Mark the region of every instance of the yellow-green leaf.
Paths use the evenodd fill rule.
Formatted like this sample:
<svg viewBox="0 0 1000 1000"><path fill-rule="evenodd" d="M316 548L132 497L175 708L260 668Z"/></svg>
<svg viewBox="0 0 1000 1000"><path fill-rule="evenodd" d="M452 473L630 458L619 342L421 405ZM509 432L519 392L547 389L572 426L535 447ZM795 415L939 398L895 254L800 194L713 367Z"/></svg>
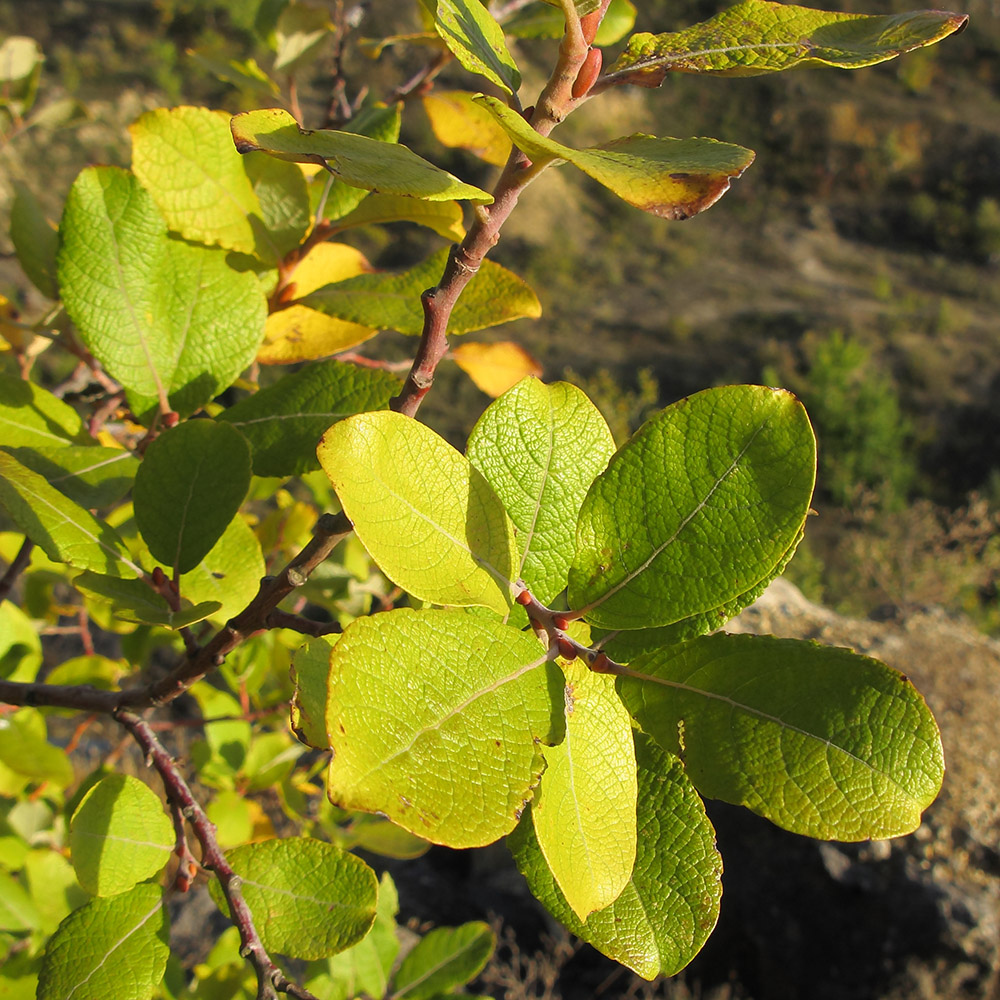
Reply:
<svg viewBox="0 0 1000 1000"><path fill-rule="evenodd" d="M673 139L638 134L586 149L577 150L538 135L524 119L495 98L481 95L475 99L488 108L518 147L537 165L563 160L571 163L629 203L652 214L673 220L685 219L708 208L729 189L731 179L740 176L755 158L752 151L736 145L705 138Z"/></svg>
<svg viewBox="0 0 1000 1000"><path fill-rule="evenodd" d="M767 0L746 0L708 20L678 32L659 34L641 33L634 35L608 76L609 82L659 86L668 71L735 76L757 75L800 67L827 66L857 68L882 62L919 47L930 45L965 27L967 15L935 10L921 10L889 15L868 15L825 11Z"/></svg>
<svg viewBox="0 0 1000 1000"><path fill-rule="evenodd" d="M613 677L592 672L578 661L564 664L565 684L566 738L562 743L545 751L547 766L531 809L536 836L549 868L567 901L580 920L614 902L631 877L636 854L636 813L637 779L631 719L617 695Z"/></svg>
<svg viewBox="0 0 1000 1000"><path fill-rule="evenodd" d="M445 605L488 607L501 614L507 613L518 557L513 524L490 485L466 458L424 424L392 411L377 411L352 416L333 425L323 436L318 449L318 457L361 541L382 570L392 581L422 600Z"/></svg>
<svg viewBox="0 0 1000 1000"><path fill-rule="evenodd" d="M504 166L510 152L511 141L492 116L483 108L475 102L471 93L464 91L431 92L423 97L423 105L436 138L446 147L464 149L493 165Z"/></svg>
<svg viewBox="0 0 1000 1000"><path fill-rule="evenodd" d="M518 344L504 341L492 343L470 342L462 344L453 349L451 353L452 358L457 364L472 380L477 387L493 398L498 397L518 383L523 378L530 376L540 377L543 369L536 359Z"/></svg>
<svg viewBox="0 0 1000 1000"><path fill-rule="evenodd" d="M467 200L481 204L492 203L492 197L483 191L434 166L401 144L383 142L360 135L332 130L307 130L300 127L289 113L281 109L267 109L236 115L231 123L236 149L241 153L262 150L283 159L307 163L320 163L340 179L353 186L390 194L403 195L431 200Z"/></svg>

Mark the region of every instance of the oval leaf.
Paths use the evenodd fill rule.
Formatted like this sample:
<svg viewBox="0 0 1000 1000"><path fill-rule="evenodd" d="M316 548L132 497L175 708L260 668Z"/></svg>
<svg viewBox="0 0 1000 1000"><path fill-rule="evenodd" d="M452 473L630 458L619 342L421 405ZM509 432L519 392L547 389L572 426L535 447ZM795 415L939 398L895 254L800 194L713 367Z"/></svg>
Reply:
<svg viewBox="0 0 1000 1000"><path fill-rule="evenodd" d="M883 62L913 49L929 45L965 27L967 15L934 10L922 10L890 15L866 15L826 11L765 0L746 0L708 20L677 32L659 34L641 33L634 35L606 78L610 83L629 83L657 87L669 71L736 76L757 75L800 67L823 66L857 68Z"/></svg>
<svg viewBox="0 0 1000 1000"><path fill-rule="evenodd" d="M592 486L581 510L577 533L577 550L569 576L569 606L585 612L588 621L605 628L642 628L669 624L724 605L772 574L799 536L807 514L815 477L815 439L802 405L786 391L752 386L732 386L704 391L674 404L650 419L618 452Z"/></svg>
<svg viewBox="0 0 1000 1000"><path fill-rule="evenodd" d="M516 527L521 558L516 573L542 602L546 604L564 589L574 549L574 529L584 497L595 477L604 469L614 450L613 438L602 415L581 390L562 382L547 386L533 378L526 378L488 407L470 434L467 451L470 462L479 469L499 496Z"/></svg>
<svg viewBox="0 0 1000 1000"><path fill-rule="evenodd" d="M495 166L504 166L511 151L511 141L490 113L474 101L473 94L465 91L432 92L424 96L422 102L435 136L446 147L464 149Z"/></svg>
<svg viewBox="0 0 1000 1000"><path fill-rule="evenodd" d="M747 806L785 829L813 837L849 841L896 836L916 830L923 810L935 799L943 778L944 763L939 733L927 705L905 677L876 660L846 650L766 636L717 634L637 658L618 683L623 700L641 726L665 748L682 756L692 781L704 795Z"/></svg>
<svg viewBox="0 0 1000 1000"><path fill-rule="evenodd" d="M252 914L265 949L301 959L312 960L330 956L360 941L370 931L376 915L377 879L371 868L360 859L330 844L308 838L296 837L244 845L228 852L227 859L241 881L241 889ZM224 908L225 902L217 881L210 882L210 891L217 904Z"/></svg>
<svg viewBox="0 0 1000 1000"><path fill-rule="evenodd" d="M464 343L451 350L451 357L481 391L494 398L499 397L527 376L542 377L542 367L536 359L517 343L509 342Z"/></svg>
<svg viewBox="0 0 1000 1000"><path fill-rule="evenodd" d="M463 986L482 971L493 952L496 942L493 932L485 922L473 921L458 927L442 927L432 930L420 939L404 959L394 978L394 997L409 1000L423 1000L452 992L454 988Z"/></svg>
<svg viewBox="0 0 1000 1000"><path fill-rule="evenodd" d="M245 254L256 254L259 240L266 235L259 202L247 174L243 160L233 147L228 114L201 107L157 108L144 114L129 128L132 141L132 170L154 199L171 230L192 241L219 246ZM264 259L277 259L273 250Z"/></svg>
<svg viewBox="0 0 1000 1000"><path fill-rule="evenodd" d="M636 856L636 766L631 720L614 689L614 677L594 673L578 661L565 664L566 740L545 752L547 766L531 809L535 835L548 866L572 910L583 921L592 911L604 909L616 900L631 877Z"/></svg>
<svg viewBox="0 0 1000 1000"><path fill-rule="evenodd" d="M425 321L421 293L440 282L450 251L443 250L403 273L380 272L365 274L326 285L303 299L305 305L340 319L410 335L421 335ZM536 295L524 281L505 268L487 259L468 283L449 318L448 334L457 335L526 317L538 317L541 313L541 305Z"/></svg>
<svg viewBox="0 0 1000 1000"><path fill-rule="evenodd" d="M71 500L48 483L44 477L24 466L8 453L0 450L0 506L29 538L42 548L52 561L66 563L77 568L127 578L143 575L141 569L132 561L123 541L111 527Z"/></svg>
<svg viewBox="0 0 1000 1000"><path fill-rule="evenodd" d="M514 61L506 47L503 30L478 0L437 0L434 24L435 29L451 51L466 70L484 77L510 95L520 88L521 77Z"/></svg>
<svg viewBox="0 0 1000 1000"><path fill-rule="evenodd" d="M660 975L672 976L686 966L706 941L718 918L721 893L722 860L716 848L714 830L681 762L637 731L635 745L638 780L637 816L638 839L636 860L629 883L611 906L591 914L584 923L574 914L553 877L538 846L530 816L524 818L507 842L533 893L563 925L604 954L650 980Z"/></svg>
<svg viewBox="0 0 1000 1000"><path fill-rule="evenodd" d="M218 541L246 496L251 477L251 454L245 438L231 426L206 420L184 422L167 431L154 440L147 450L135 482L134 498L136 523L154 558L182 574L194 568Z"/></svg>
<svg viewBox="0 0 1000 1000"><path fill-rule="evenodd" d="M350 417L331 427L323 436L318 451L319 459L359 537L381 570L398 585L420 599L439 604L488 607L503 615L508 610L512 583L516 576L517 556L514 527L491 486L468 460L422 423L392 411L379 411Z"/></svg>
<svg viewBox="0 0 1000 1000"><path fill-rule="evenodd" d="M483 846L512 830L545 765L537 742L552 744L563 737L561 675L533 635L458 611L400 609L353 621L332 649L326 727L333 751L328 784L330 799L342 808L381 812L404 828L428 840L454 847Z"/></svg>
<svg viewBox="0 0 1000 1000"><path fill-rule="evenodd" d="M381 371L357 367L328 360L305 367L227 409L218 419L236 428L249 442L252 450L254 474L261 476L282 476L297 475L320 468L315 446L325 430L335 422L356 413L384 409L401 384L397 377Z"/></svg>
<svg viewBox="0 0 1000 1000"><path fill-rule="evenodd" d="M102 779L87 792L74 813L70 825L69 844L72 862L81 886L94 896L112 896L130 889L138 883L154 876L166 866L176 842L172 823L165 813L159 799L143 782L131 776L116 774Z"/></svg>
<svg viewBox="0 0 1000 1000"><path fill-rule="evenodd" d="M61 399L31 382L9 375L0 374L0 436L4 447L24 446L61 448L70 443L81 444L93 443L76 411Z"/></svg>
<svg viewBox="0 0 1000 1000"><path fill-rule="evenodd" d="M110 166L84 169L70 190L60 229L59 278L66 309L91 352L126 389L134 412L142 417L163 400L183 415L194 411L227 386L252 360L263 331L267 305L255 274L232 271L224 251L169 239L166 224L154 201L131 173Z"/></svg>
<svg viewBox="0 0 1000 1000"><path fill-rule="evenodd" d="M65 1000L69 998L114 997L118 1000L148 1000L162 981L168 955L168 916L159 885L139 884L129 891L111 897L95 899L69 915L59 926L47 945L39 977L37 1000Z"/></svg>
<svg viewBox="0 0 1000 1000"><path fill-rule="evenodd" d="M576 150L539 135L522 117L495 98L481 95L475 98L493 114L515 144L537 165L565 159L633 206L661 217L674 220L686 219L710 207L729 189L731 179L740 176L753 161L755 153L740 146L705 138L673 139L637 134L583 150Z"/></svg>
<svg viewBox="0 0 1000 1000"><path fill-rule="evenodd" d="M231 126L236 148L241 154L261 150L284 159L300 162L321 164L337 177L350 185L365 189L432 200L467 200L480 204L490 204L493 198L485 192L461 181L418 156L403 145L381 141L349 132L301 129L289 112L279 109L269 109L242 113L234 117Z"/></svg>
<svg viewBox="0 0 1000 1000"><path fill-rule="evenodd" d="M9 448L8 452L26 467L43 476L48 483L80 506L90 509L109 506L122 499L131 489L140 462L129 452L120 448L103 447L95 445L36 446Z"/></svg>

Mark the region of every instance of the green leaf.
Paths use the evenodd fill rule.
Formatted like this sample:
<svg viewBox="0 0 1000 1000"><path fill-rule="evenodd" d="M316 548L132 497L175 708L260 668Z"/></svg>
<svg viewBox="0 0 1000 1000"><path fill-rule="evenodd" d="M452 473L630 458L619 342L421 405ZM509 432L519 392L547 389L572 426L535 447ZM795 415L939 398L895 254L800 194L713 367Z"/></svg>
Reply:
<svg viewBox="0 0 1000 1000"><path fill-rule="evenodd" d="M136 414L144 417L163 397L181 414L190 414L227 386L252 360L262 336L266 310L265 299L254 273L231 270L224 251L169 239L164 221L151 197L132 174L117 168L101 167L84 169L71 188L62 220L59 276L65 305L87 346L109 373L123 384Z"/></svg>
<svg viewBox="0 0 1000 1000"><path fill-rule="evenodd" d="M260 206L260 215L267 232L258 240L266 245L265 253L257 253L265 262L277 263L298 246L309 229L311 221L310 202L306 180L299 165L262 154L256 155L248 154L242 160ZM227 120L226 130L227 140L235 156L239 155L232 146L231 132Z"/></svg>
<svg viewBox="0 0 1000 1000"><path fill-rule="evenodd" d="M56 851L48 848L43 848L30 851L24 860L24 872L31 895L42 918L41 930L50 936L70 912L87 903L90 897L79 887L73 868L68 860Z"/></svg>
<svg viewBox="0 0 1000 1000"><path fill-rule="evenodd" d="M224 82L229 83L241 89L259 93L272 99L280 97L280 88L261 68L253 57L243 60L219 58L207 49L188 49L186 54L202 67Z"/></svg>
<svg viewBox="0 0 1000 1000"><path fill-rule="evenodd" d="M375 1000L380 1000L386 995L389 976L400 946L397 938L395 917L398 911L398 898L395 885L387 871L380 880L375 921L368 935L352 947L327 960L329 979L344 986L347 997L354 997L362 994ZM316 993L316 985L308 986Z"/></svg>
<svg viewBox="0 0 1000 1000"><path fill-rule="evenodd" d="M566 739L545 752L547 766L531 809L537 842L555 879L572 910L583 921L591 911L604 909L616 900L631 877L636 855L636 769L631 720L614 689L614 679L609 675L595 674L578 661L565 664Z"/></svg>
<svg viewBox="0 0 1000 1000"><path fill-rule="evenodd" d="M482 475L466 459L426 425L390 410L352 416L334 425L323 436L318 451L319 459L360 539L381 570L398 585L423 601L447 605L488 607L502 615L507 612L517 563L515 529L498 498Z"/></svg>
<svg viewBox="0 0 1000 1000"><path fill-rule="evenodd" d="M615 451L612 435L602 415L582 391L564 381L547 386L535 378L525 378L488 407L470 434L466 455L497 493L515 525L521 558L516 575L524 580L537 598L547 604L564 589L574 549L574 528L587 490Z"/></svg>
<svg viewBox="0 0 1000 1000"><path fill-rule="evenodd" d="M425 935L405 957L394 978L394 997L409 1000L425 1000L464 985L481 972L492 954L496 944L495 936L487 923L474 921L454 928L442 927L434 929Z"/></svg>
<svg viewBox="0 0 1000 1000"><path fill-rule="evenodd" d="M301 959L319 959L336 953L360 941L372 926L376 915L377 881L374 872L360 859L333 846L314 839L295 837L241 846L228 853L228 861L241 880L241 887L265 949ZM217 904L224 908L224 900L218 882L210 882L210 891Z"/></svg>
<svg viewBox="0 0 1000 1000"><path fill-rule="evenodd" d="M236 148L241 153L262 150L283 159L322 165L346 183L365 189L432 200L467 200L480 204L491 204L492 197L479 189L465 183L429 163L400 144L383 142L349 132L301 129L289 113L279 108L241 113L232 119L232 130Z"/></svg>
<svg viewBox="0 0 1000 1000"><path fill-rule="evenodd" d="M310 364L227 409L218 419L236 428L249 442L252 452L254 474L262 476L299 475L320 467L316 454L316 445L325 430L338 420L357 413L386 408L390 398L398 392L401 384L397 377L381 371L362 368L331 360Z"/></svg>
<svg viewBox="0 0 1000 1000"><path fill-rule="evenodd" d="M70 914L61 924L47 945L39 978L37 1000L58 1000L113 997L117 1000L148 1000L162 980L168 955L168 917L160 886L144 883L114 897L98 898Z"/></svg>
<svg viewBox="0 0 1000 1000"><path fill-rule="evenodd" d="M0 450L0 505L24 533L54 561L119 577L141 576L141 569L133 563L123 542L114 530L51 486L43 477L27 468L6 452Z"/></svg>
<svg viewBox="0 0 1000 1000"><path fill-rule="evenodd" d="M437 0L434 22L435 29L462 66L470 72L483 76L508 94L514 94L520 87L521 76L505 44L503 30L478 0Z"/></svg>
<svg viewBox="0 0 1000 1000"><path fill-rule="evenodd" d="M463 213L460 205L453 201L431 202L400 196L371 193L351 212L337 221L337 230L342 231L352 227L381 224L401 221L412 222L430 229L439 235L454 242L459 242L464 238Z"/></svg>
<svg viewBox="0 0 1000 1000"><path fill-rule="evenodd" d="M39 929L42 924L42 917L31 897L18 880L6 872L0 870L0 930L17 933Z"/></svg>
<svg viewBox="0 0 1000 1000"><path fill-rule="evenodd" d="M65 402L33 383L12 376L0 374L0 437L5 447L25 446L62 448L71 443L82 444L92 443L77 412Z"/></svg>
<svg viewBox="0 0 1000 1000"><path fill-rule="evenodd" d="M785 829L817 838L845 840L880 839L912 832L940 788L944 766L939 733L925 702L905 677L878 661L847 650L766 636L717 634L637 658L618 683L623 700L641 726L665 748L681 755L692 781L702 794L749 807Z"/></svg>
<svg viewBox="0 0 1000 1000"><path fill-rule="evenodd" d="M577 529L577 551L569 577L569 606L585 612L588 621L603 628L643 628L668 624L717 608L747 592L774 572L799 536L807 514L815 476L815 440L803 407L786 391L753 386L732 386L707 390L673 404L649 420L622 448L592 486L583 505Z"/></svg>
<svg viewBox="0 0 1000 1000"><path fill-rule="evenodd" d="M321 7L301 2L295 2L285 6L278 17L275 28L277 48L273 72L292 75L305 68L319 56L323 44L330 39L336 30L327 11Z"/></svg>
<svg viewBox="0 0 1000 1000"><path fill-rule="evenodd" d="M151 625L158 625L174 630L189 626L214 615L222 606L219 601L208 601L194 606L182 597L179 610L175 610L143 580L124 580L87 571L76 577L72 583L76 589L89 596L112 604L115 617L121 620Z"/></svg>
<svg viewBox="0 0 1000 1000"><path fill-rule="evenodd" d="M882 62L919 47L930 45L965 27L967 15L934 10L923 10L891 15L865 15L825 11L766 0L745 0L715 17L681 31L656 35L642 32L634 36L609 73L610 82L657 87L669 71L737 76L756 75L800 67L825 66L857 68Z"/></svg>
<svg viewBox="0 0 1000 1000"><path fill-rule="evenodd" d="M135 481L134 499L136 523L154 558L182 574L195 567L217 542L241 505L249 488L251 472L251 453L245 438L229 425L206 420L196 420L182 423L160 435L149 445Z"/></svg>
<svg viewBox="0 0 1000 1000"><path fill-rule="evenodd" d="M4 449L23 465L42 476L51 486L82 507L90 509L110 506L123 498L131 489L140 462L125 449L103 447L95 445L64 445L58 446L24 446Z"/></svg>
<svg viewBox="0 0 1000 1000"><path fill-rule="evenodd" d="M94 896L112 896L128 890L137 884L158 874L168 862L176 840L171 821L165 813L159 799L146 784L131 776L115 773L104 778L88 791L74 813L70 824L69 841L72 862L81 886Z"/></svg>
<svg viewBox="0 0 1000 1000"><path fill-rule="evenodd" d="M502 23L505 33L521 38L561 38L565 31L565 20L561 10L556 10L552 7L540 2L522 8ZM599 47L613 45L633 28L636 16L636 7L628 0L611 0L592 44Z"/></svg>
<svg viewBox="0 0 1000 1000"><path fill-rule="evenodd" d="M355 620L332 649L326 728L333 748L327 789L332 802L342 808L381 812L406 829L433 842L456 847L483 846L512 830L545 765L537 743L553 744L563 737L561 676L533 635L458 611L430 610L418 612L403 608Z"/></svg>
<svg viewBox="0 0 1000 1000"><path fill-rule="evenodd" d="M794 554L804 532L800 532L778 564L760 581L748 591L709 611L697 614L665 626L652 628L615 631L608 633L598 629L593 630L594 639L605 637L601 647L614 660L627 663L642 653L650 652L715 631L756 601L765 591L774 578L781 575Z"/></svg>
<svg viewBox="0 0 1000 1000"><path fill-rule="evenodd" d="M611 906L590 915L584 923L573 913L555 881L538 846L530 815L526 815L507 842L533 894L574 934L650 981L658 975L674 975L689 963L711 933L718 916L721 893L722 860L716 848L714 831L680 761L662 750L641 733L634 734L638 780L637 824L638 836L636 861L629 883Z"/></svg>
<svg viewBox="0 0 1000 1000"><path fill-rule="evenodd" d="M449 250L442 250L403 273L380 272L364 274L324 286L302 300L305 305L340 319L411 335L420 335L424 324L424 314L420 297L422 292L440 282L449 254ZM536 295L522 279L490 260L484 260L478 271L465 288L449 319L448 334L459 335L525 317L538 317L542 312Z"/></svg>
<svg viewBox="0 0 1000 1000"><path fill-rule="evenodd" d="M326 707L331 651L338 636L316 638L306 642L293 653L292 676L295 686L291 707L291 727L297 738L306 745L321 749L329 749L329 742L326 731Z"/></svg>
<svg viewBox="0 0 1000 1000"><path fill-rule="evenodd" d="M213 620L224 622L242 610L256 594L266 569L259 541L242 517L236 515L210 551L192 571L182 575L179 592L197 607L204 602L218 602L221 606L212 616Z"/></svg>
<svg viewBox="0 0 1000 1000"><path fill-rule="evenodd" d="M30 682L35 680L42 661L41 642L36 625L20 608L9 601L0 601L0 677L18 682Z"/></svg>
<svg viewBox="0 0 1000 1000"><path fill-rule="evenodd" d="M15 194L10 216L10 235L19 261L26 275L44 296L55 300L59 295L56 273L56 256L59 243L58 230L45 216L39 203L28 187L19 181L14 181Z"/></svg>
<svg viewBox="0 0 1000 1000"><path fill-rule="evenodd" d="M390 107L376 103L364 108L344 126L344 131L360 135L386 143L398 143L401 126L401 103ZM318 202L314 205L316 217L331 220L340 220L354 210L371 195L369 191L338 179L336 174L330 173L325 176L325 184L321 189L326 195L321 212ZM314 184L314 188L320 188L319 184ZM417 199L407 198L411 202Z"/></svg>
<svg viewBox="0 0 1000 1000"><path fill-rule="evenodd" d="M260 206L242 159L233 147L228 126L229 114L200 107L157 108L145 113L129 128L133 146L132 171L152 196L171 230L191 241L217 246L247 254L256 254L266 233L260 215ZM273 251L265 258L272 261L276 256Z"/></svg>
<svg viewBox="0 0 1000 1000"><path fill-rule="evenodd" d="M490 110L515 144L538 166L557 160L569 162L634 206L657 216L674 220L686 219L710 207L729 189L731 179L740 176L754 159L754 152L739 146L706 138L675 139L636 134L583 150L572 149L535 132L524 118L495 98L481 95L475 99Z"/></svg>

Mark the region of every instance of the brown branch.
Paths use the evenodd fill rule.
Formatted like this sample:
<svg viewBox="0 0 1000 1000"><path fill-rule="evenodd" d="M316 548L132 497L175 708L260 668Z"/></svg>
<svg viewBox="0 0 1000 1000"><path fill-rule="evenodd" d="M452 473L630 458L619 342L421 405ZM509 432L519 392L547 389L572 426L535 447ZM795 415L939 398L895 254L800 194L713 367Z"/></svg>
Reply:
<svg viewBox="0 0 1000 1000"><path fill-rule="evenodd" d="M57 685L0 680L0 702L16 705L45 706L114 714L122 709L140 710L172 701L205 675L222 664L229 653L253 634L267 628L267 618L282 600L305 582L316 567L326 559L338 542L350 532L351 525L346 516L325 514L313 529L313 539L284 568L277 576L263 578L257 594L248 606L216 633L209 642L159 681L121 691L100 690L87 685Z"/></svg>
<svg viewBox="0 0 1000 1000"><path fill-rule="evenodd" d="M342 628L338 622L322 622L311 620L299 615L284 611L280 609L275 609L266 616L265 623L268 628L287 628L305 635L316 637L342 632Z"/></svg>
<svg viewBox="0 0 1000 1000"><path fill-rule="evenodd" d="M13 560L0 579L0 601L4 600L12 590L19 576L29 565L34 544L31 540L25 538Z"/></svg>
<svg viewBox="0 0 1000 1000"><path fill-rule="evenodd" d="M219 882L228 904L231 918L238 929L241 941L240 953L253 965L258 981L257 1000L278 1000L278 994L283 993L301 1000L318 1000L313 994L287 979L268 954L255 927L252 914L241 891L241 880L229 864L218 843L215 827L193 795L175 763L146 722L139 715L123 710L115 713L115 718L129 731L141 748L148 762L156 769L164 783L172 811L187 820L201 845L203 866L214 873ZM175 818L175 829L180 825L180 836L184 841L183 849L193 861L184 838L182 822Z"/></svg>
<svg viewBox="0 0 1000 1000"><path fill-rule="evenodd" d="M515 147L495 187L491 205L477 209L475 219L461 245L453 247L440 282L422 294L424 322L420 343L408 376L400 394L389 403L396 412L414 416L432 383L437 366L448 351L447 330L451 314L463 290L478 270L484 258L499 240L501 228L516 205L521 193L540 171ZM533 112L526 116L536 132L545 137L577 105L586 99L586 94L574 95L574 86L590 54L590 44L571 0L561 0L567 23L556 66ZM602 6L587 19L587 33L592 40L609 1L602 0ZM513 96L510 101L517 108L517 97Z"/></svg>

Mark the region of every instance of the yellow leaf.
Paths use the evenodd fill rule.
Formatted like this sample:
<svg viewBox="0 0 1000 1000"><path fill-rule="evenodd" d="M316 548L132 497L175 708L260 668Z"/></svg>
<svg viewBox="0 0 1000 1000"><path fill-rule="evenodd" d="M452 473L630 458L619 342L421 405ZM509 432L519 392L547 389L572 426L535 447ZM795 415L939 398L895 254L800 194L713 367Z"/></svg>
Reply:
<svg viewBox="0 0 1000 1000"><path fill-rule="evenodd" d="M11 320L16 322L20 315L16 307L4 296L0 294L0 337L15 350L24 350L34 337L30 331L7 321ZM0 345L0 349L6 349L4 345Z"/></svg>
<svg viewBox="0 0 1000 1000"><path fill-rule="evenodd" d="M461 91L427 94L422 100L436 138L446 147L465 149L489 163L498 166L504 166L510 153L511 143L505 132L501 129L492 115L479 105L473 102L473 94Z"/></svg>
<svg viewBox="0 0 1000 1000"><path fill-rule="evenodd" d="M373 336L377 329L337 319L302 305L294 304L268 316L263 340L256 358L261 364L288 364L328 356L357 345ZM297 297L302 297L331 282L339 281L372 270L366 258L357 250L344 244L326 242L315 245L297 266L291 276Z"/></svg>
<svg viewBox="0 0 1000 1000"><path fill-rule="evenodd" d="M526 376L532 375L538 377L542 376L542 366L528 352L513 342L483 343L472 342L460 345L451 351L452 357L462 370L466 372L478 388L490 396L495 398L501 395Z"/></svg>

